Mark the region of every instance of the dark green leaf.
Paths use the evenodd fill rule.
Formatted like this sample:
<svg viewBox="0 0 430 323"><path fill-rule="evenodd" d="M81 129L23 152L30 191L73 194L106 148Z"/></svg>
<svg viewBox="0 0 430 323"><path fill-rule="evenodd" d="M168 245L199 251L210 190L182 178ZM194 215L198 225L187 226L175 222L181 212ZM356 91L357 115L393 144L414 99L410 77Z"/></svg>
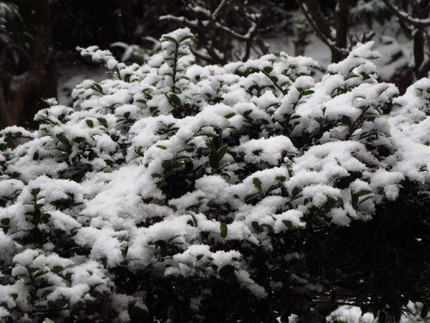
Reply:
<svg viewBox="0 0 430 323"><path fill-rule="evenodd" d="M49 220L51 216L51 214L47 213L43 213L40 218L42 222L47 223Z"/></svg>
<svg viewBox="0 0 430 323"><path fill-rule="evenodd" d="M66 299L62 298L61 299L57 299L55 302L55 306L60 309L67 305L68 301Z"/></svg>
<svg viewBox="0 0 430 323"><path fill-rule="evenodd" d="M244 201L247 202L251 201L251 200L257 196L259 195L256 193L252 193L254 194L249 194L245 196Z"/></svg>
<svg viewBox="0 0 430 323"><path fill-rule="evenodd" d="M64 267L57 265L53 267L52 270L54 273L59 273L64 270Z"/></svg>
<svg viewBox="0 0 430 323"><path fill-rule="evenodd" d="M0 223L5 226L9 226L10 222L10 219L9 218L5 218L1 220Z"/></svg>
<svg viewBox="0 0 430 323"><path fill-rule="evenodd" d="M182 37L179 39L179 41L180 43L185 41L186 40L191 39L194 37L191 35L187 35Z"/></svg>
<svg viewBox="0 0 430 323"><path fill-rule="evenodd" d="M60 135L59 133L56 137L58 140L64 144L69 145L70 143L67 137L62 133Z"/></svg>
<svg viewBox="0 0 430 323"><path fill-rule="evenodd" d="M230 113L224 116L227 120L228 119L236 115L236 113Z"/></svg>
<svg viewBox="0 0 430 323"><path fill-rule="evenodd" d="M104 118L97 118L98 122L105 127L107 127L107 120Z"/></svg>
<svg viewBox="0 0 430 323"><path fill-rule="evenodd" d="M130 317L130 320L135 322L139 321L143 321L142 320L146 322L148 320L144 319L147 318L149 316L147 311L144 309L138 306L133 306L128 309L128 313Z"/></svg>
<svg viewBox="0 0 430 323"><path fill-rule="evenodd" d="M234 274L235 270L236 270L234 266L230 265L227 265L223 267L219 270L219 275L224 278L231 278Z"/></svg>
<svg viewBox="0 0 430 323"><path fill-rule="evenodd" d="M312 94L316 91L310 90L306 90L301 93L303 96L307 96Z"/></svg>
<svg viewBox="0 0 430 323"><path fill-rule="evenodd" d="M178 45L178 41L175 39L169 36L163 36L163 38L162 36L163 40L169 41L175 43L177 45Z"/></svg>
<svg viewBox="0 0 430 323"><path fill-rule="evenodd" d="M172 161L170 160L163 160L161 166L162 164L163 169L165 169L166 170L171 168L172 166Z"/></svg>
<svg viewBox="0 0 430 323"><path fill-rule="evenodd" d="M273 67L269 66L267 66L263 68L263 71L268 74L273 70Z"/></svg>
<svg viewBox="0 0 430 323"><path fill-rule="evenodd" d="M330 196L327 197L327 201L324 205L325 210L327 210L327 211L332 209L332 208L336 206L337 200L334 198Z"/></svg>
<svg viewBox="0 0 430 323"><path fill-rule="evenodd" d="M36 188L31 190L31 195L35 197L36 196L40 193L41 189L40 188Z"/></svg>
<svg viewBox="0 0 430 323"><path fill-rule="evenodd" d="M94 122L93 121L88 119L87 121L86 119L86 124L91 128L95 127L94 126Z"/></svg>
<svg viewBox="0 0 430 323"><path fill-rule="evenodd" d="M253 183L256 188L261 192L262 190L262 183L260 179L258 178L253 178Z"/></svg>
<svg viewBox="0 0 430 323"><path fill-rule="evenodd" d="M264 228L265 227L269 232L273 231L273 227L271 225L267 224L262 224L261 227Z"/></svg>
<svg viewBox="0 0 430 323"><path fill-rule="evenodd" d="M343 124L348 126L351 127L353 123L350 117L346 116L342 116L341 121Z"/></svg>
<svg viewBox="0 0 430 323"><path fill-rule="evenodd" d="M85 138L83 137L75 137L73 140L74 142L79 143L86 141L85 140Z"/></svg>
<svg viewBox="0 0 430 323"><path fill-rule="evenodd" d="M283 220L282 222L288 229L292 229L293 227L293 223L291 221L287 220Z"/></svg>
<svg viewBox="0 0 430 323"><path fill-rule="evenodd" d="M299 187L294 187L292 191L292 198L297 198L300 193L301 193L302 189Z"/></svg>
<svg viewBox="0 0 430 323"><path fill-rule="evenodd" d="M221 223L220 226L220 234L222 238L226 238L228 230L227 224L225 223Z"/></svg>
<svg viewBox="0 0 430 323"><path fill-rule="evenodd" d="M91 87L93 89L98 92L103 93L103 89L101 85L97 83L93 83Z"/></svg>
<svg viewBox="0 0 430 323"><path fill-rule="evenodd" d="M261 227L257 221L253 221L252 223L252 227L258 232L260 233L264 231L262 227Z"/></svg>
<svg viewBox="0 0 430 323"><path fill-rule="evenodd" d="M181 106L181 101L179 97L175 94L171 94L169 97L169 99L170 103L176 106Z"/></svg>
<svg viewBox="0 0 430 323"><path fill-rule="evenodd" d="M228 146L224 146L218 150L217 153L217 159L218 163L220 162L227 152L228 150Z"/></svg>

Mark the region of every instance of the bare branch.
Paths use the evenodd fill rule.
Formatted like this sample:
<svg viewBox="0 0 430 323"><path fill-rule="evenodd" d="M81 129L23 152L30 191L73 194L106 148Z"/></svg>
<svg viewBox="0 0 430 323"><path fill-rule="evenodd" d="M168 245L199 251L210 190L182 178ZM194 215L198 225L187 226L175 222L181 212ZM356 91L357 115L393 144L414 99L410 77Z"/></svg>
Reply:
<svg viewBox="0 0 430 323"><path fill-rule="evenodd" d="M430 18L424 19L419 19L411 17L410 14L406 13L396 6L392 4L390 0L382 0L384 3L396 17L404 23L407 24L412 25L417 28L422 29L420 28L429 27L430 25Z"/></svg>
<svg viewBox="0 0 430 323"><path fill-rule="evenodd" d="M331 37L329 32L328 33L321 31L325 28L320 28L319 22L322 18L325 22L321 24L327 27L327 23L324 17L319 17L319 14L314 13L317 20L314 19L314 15L309 11L308 5L301 2L302 1L297 1L303 13L318 37L325 44L329 47L332 53L332 56L346 56L347 54L346 49L340 48L337 46L335 42ZM304 0L307 1L314 1L312 0Z"/></svg>
<svg viewBox="0 0 430 323"><path fill-rule="evenodd" d="M211 16L213 20L216 20L220 12L223 8L227 2L229 0L222 0L219 5L212 14Z"/></svg>
<svg viewBox="0 0 430 323"><path fill-rule="evenodd" d="M318 2L314 0L305 0L301 1L296 1L304 12L306 11L307 15L310 17L321 34L327 39L332 39L331 37L330 26L323 13Z"/></svg>

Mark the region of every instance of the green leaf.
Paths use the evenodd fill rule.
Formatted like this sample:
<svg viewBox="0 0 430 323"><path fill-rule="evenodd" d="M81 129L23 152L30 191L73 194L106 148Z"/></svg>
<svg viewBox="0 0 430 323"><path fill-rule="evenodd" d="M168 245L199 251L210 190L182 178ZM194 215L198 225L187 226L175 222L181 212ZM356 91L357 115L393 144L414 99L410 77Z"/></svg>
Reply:
<svg viewBox="0 0 430 323"><path fill-rule="evenodd" d="M360 190L362 191L355 192L351 191L351 203L353 207L357 207L357 206L370 198L372 197L370 197L366 198L359 203L359 198L366 195L372 194L372 191L368 190Z"/></svg>
<svg viewBox="0 0 430 323"><path fill-rule="evenodd" d="M55 304L52 300L48 300L47 304L48 306L48 308L53 309L55 308Z"/></svg>
<svg viewBox="0 0 430 323"><path fill-rule="evenodd" d="M87 121L86 119L86 124L91 128L95 127L94 126L94 122L93 121L88 119Z"/></svg>
<svg viewBox="0 0 430 323"><path fill-rule="evenodd" d="M227 266L223 266L220 270L219 268L219 275L224 278L231 278L233 276L236 269L234 266L230 265L225 265Z"/></svg>
<svg viewBox="0 0 430 323"><path fill-rule="evenodd" d="M220 235L222 238L226 238L228 230L228 228L226 223L221 223L220 226Z"/></svg>
<svg viewBox="0 0 430 323"><path fill-rule="evenodd" d="M177 45L178 45L178 41L175 39L169 36L163 36L163 40L172 42L176 44Z"/></svg>
<svg viewBox="0 0 430 323"><path fill-rule="evenodd" d="M257 221L253 221L252 223L252 227L258 232L260 233L264 231L262 227L261 227Z"/></svg>
<svg viewBox="0 0 430 323"><path fill-rule="evenodd" d="M299 197L297 196L301 193L302 189L299 187L294 187L292 191L292 198L294 199Z"/></svg>
<svg viewBox="0 0 430 323"><path fill-rule="evenodd" d="M263 68L263 71L268 74L271 72L272 72L273 68L274 67L268 66L267 66Z"/></svg>
<svg viewBox="0 0 430 323"><path fill-rule="evenodd" d="M260 179L258 178L253 178L253 183L256 188L261 192L262 192L262 183Z"/></svg>
<svg viewBox="0 0 430 323"><path fill-rule="evenodd" d="M94 90L98 92L103 94L103 89L101 85L97 83L93 83L91 87Z"/></svg>
<svg viewBox="0 0 430 323"><path fill-rule="evenodd" d="M355 193L358 197L359 197L370 194L374 193L370 190L361 190Z"/></svg>
<svg viewBox="0 0 430 323"><path fill-rule="evenodd" d="M195 38L191 35L187 35L182 37L179 39L180 44L182 42L183 42L188 39L192 39Z"/></svg>
<svg viewBox="0 0 430 323"><path fill-rule="evenodd" d="M83 137L76 137L72 140L77 143L81 143L85 141L85 138Z"/></svg>
<svg viewBox="0 0 430 323"><path fill-rule="evenodd" d="M329 211L330 210L336 206L337 201L334 197L330 196L327 197L327 201L324 205L325 210Z"/></svg>
<svg viewBox="0 0 430 323"><path fill-rule="evenodd" d="M67 305L68 301L66 299L63 298L55 300L55 306L58 308L62 308Z"/></svg>
<svg viewBox="0 0 430 323"><path fill-rule="evenodd" d="M53 267L52 270L54 273L59 273L64 270L64 267L57 265Z"/></svg>
<svg viewBox="0 0 430 323"><path fill-rule="evenodd" d="M261 227L264 228L265 227L269 232L273 231L273 227L271 225L267 224L262 224Z"/></svg>
<svg viewBox="0 0 430 323"><path fill-rule="evenodd" d="M220 162L227 152L229 147L228 146L224 146L218 150L217 153L217 158L218 162Z"/></svg>
<svg viewBox="0 0 430 323"><path fill-rule="evenodd" d="M353 123L350 117L346 116L342 116L341 121L343 124L348 126L351 127Z"/></svg>
<svg viewBox="0 0 430 323"><path fill-rule="evenodd" d="M293 227L293 223L291 221L287 220L283 220L282 222L288 229L292 229Z"/></svg>
<svg viewBox="0 0 430 323"><path fill-rule="evenodd" d="M180 98L175 94L171 94L169 97L169 99L170 103L176 106L181 106L182 103L181 102Z"/></svg>
<svg viewBox="0 0 430 323"><path fill-rule="evenodd" d="M51 216L51 214L47 213L43 213L40 218L42 222L47 223L49 220Z"/></svg>
<svg viewBox="0 0 430 323"><path fill-rule="evenodd" d="M97 118L98 122L105 127L107 127L107 120L104 118Z"/></svg>
<svg viewBox="0 0 430 323"><path fill-rule="evenodd" d="M195 226L193 221L192 220L188 220L187 223L189 225L193 227Z"/></svg>
<svg viewBox="0 0 430 323"><path fill-rule="evenodd" d="M162 149L162 150L166 150L168 148L166 146L158 145L155 147Z"/></svg>
<svg viewBox="0 0 430 323"><path fill-rule="evenodd" d="M148 312L144 309L138 306L133 306L128 309L128 313L131 321L144 321L146 322L145 318L149 317L148 316Z"/></svg>
<svg viewBox="0 0 430 323"><path fill-rule="evenodd" d="M129 246L127 244L125 247L121 248L121 253L124 258L126 258L126 257L128 253Z"/></svg>
<svg viewBox="0 0 430 323"><path fill-rule="evenodd" d="M9 226L10 222L10 219L8 218L3 218L0 222L1 224L5 226Z"/></svg>
<svg viewBox="0 0 430 323"><path fill-rule="evenodd" d="M232 112L234 113L230 113L224 116L227 120L228 119L236 115L236 113Z"/></svg>
<svg viewBox="0 0 430 323"><path fill-rule="evenodd" d="M312 94L316 91L310 90L306 90L301 93L303 96L307 96Z"/></svg>
<svg viewBox="0 0 430 323"><path fill-rule="evenodd" d="M61 133L61 134L56 135L56 138L61 142L66 145L69 145L70 143L68 139L64 134L65 133Z"/></svg>
<svg viewBox="0 0 430 323"><path fill-rule="evenodd" d="M252 193L254 194L249 194L245 196L244 201L247 202L251 201L251 200L257 196L258 196L258 193Z"/></svg>
<svg viewBox="0 0 430 323"><path fill-rule="evenodd" d="M31 190L31 195L35 197L40 193L41 189L40 188L36 188Z"/></svg>
<svg viewBox="0 0 430 323"><path fill-rule="evenodd" d="M163 168L163 169L167 170L171 168L172 166L172 161L170 160L163 160L161 164L161 165Z"/></svg>

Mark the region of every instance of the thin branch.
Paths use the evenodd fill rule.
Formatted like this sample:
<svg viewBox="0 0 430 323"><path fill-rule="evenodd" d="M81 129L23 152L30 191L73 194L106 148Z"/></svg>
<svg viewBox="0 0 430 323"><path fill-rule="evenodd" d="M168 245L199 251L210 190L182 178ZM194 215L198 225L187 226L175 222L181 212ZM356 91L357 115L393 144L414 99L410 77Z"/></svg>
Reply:
<svg viewBox="0 0 430 323"><path fill-rule="evenodd" d="M417 19L412 17L407 13L403 11L396 6L392 4L390 0L382 0L384 3L397 18L403 22L407 24L412 25L415 27L420 29L425 27L429 27L430 25L430 18L424 19Z"/></svg>
<svg viewBox="0 0 430 323"><path fill-rule="evenodd" d="M300 6L303 13L308 21L320 40L329 47L332 53L332 54L336 53L343 56L347 55L347 53L346 49L342 49L336 46L336 45L332 38L324 32L321 30L324 28L320 28L320 24L319 23L321 19L321 17L314 21L314 17L312 14L308 9L308 6L300 1L296 1L299 5ZM325 25L324 23L321 25Z"/></svg>
<svg viewBox="0 0 430 323"><path fill-rule="evenodd" d="M215 9L211 16L212 19L215 20L216 20L220 12L223 8L227 2L229 0L222 0L218 7Z"/></svg>
<svg viewBox="0 0 430 323"><path fill-rule="evenodd" d="M312 19L320 32L327 39L331 39L331 37L330 26L321 9L320 5L317 1L313 0L304 0L302 1L298 0L297 3L301 6L302 10L305 10Z"/></svg>

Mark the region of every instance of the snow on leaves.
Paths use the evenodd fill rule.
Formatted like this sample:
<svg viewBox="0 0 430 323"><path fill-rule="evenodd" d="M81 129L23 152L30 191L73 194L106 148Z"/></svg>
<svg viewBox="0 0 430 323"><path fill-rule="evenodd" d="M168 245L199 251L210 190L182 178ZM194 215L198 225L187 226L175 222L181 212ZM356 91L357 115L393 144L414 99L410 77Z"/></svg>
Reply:
<svg viewBox="0 0 430 323"><path fill-rule="evenodd" d="M270 291L253 276L251 255L241 252L241 244L249 244L269 252L276 247L277 234L306 229L308 219L316 219L325 225L348 226L353 220L370 220L377 204L395 200L402 181L411 179L428 184L430 152L428 145L430 80L416 82L401 98L393 85L378 82L371 43L357 46L344 61L328 66L328 73L318 80L312 76L318 64L310 58L289 56L284 53L221 66L196 66L189 47L194 38L187 28L162 36L162 50L142 66L121 64L108 52L91 46L81 52L104 64L115 73L114 78L97 83L87 79L73 90L73 108L55 105L38 113L39 129L33 132L17 127L6 128L0 132L0 245L5 252L1 252L0 316L17 320L23 311L35 317L55 312L64 317L76 310L89 310L103 299L110 303L119 319L126 321L138 311L146 312L144 285L133 291L120 288L116 270L159 277L198 277L206 279L235 280L257 298L265 298Z"/></svg>

